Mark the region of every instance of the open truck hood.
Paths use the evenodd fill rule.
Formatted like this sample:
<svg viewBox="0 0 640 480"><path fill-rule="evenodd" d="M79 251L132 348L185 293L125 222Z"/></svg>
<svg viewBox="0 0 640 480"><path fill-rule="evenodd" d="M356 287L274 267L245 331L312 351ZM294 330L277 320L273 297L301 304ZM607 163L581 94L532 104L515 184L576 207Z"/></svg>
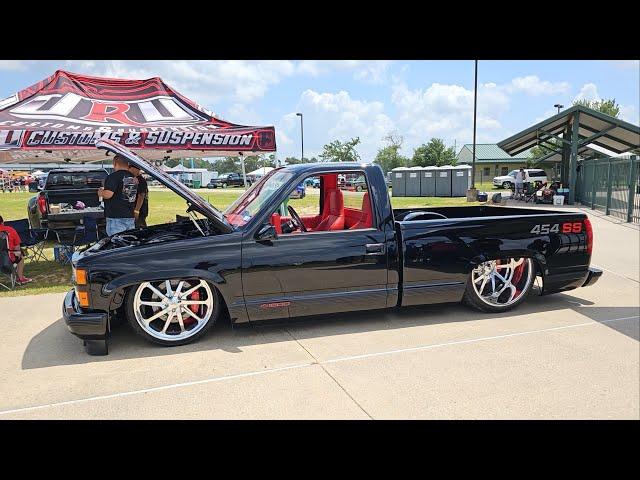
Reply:
<svg viewBox="0 0 640 480"><path fill-rule="evenodd" d="M112 153L121 155L127 159L129 163L143 170L152 177L160 182L165 186L186 200L189 206L189 211L195 211L201 214L211 221L214 227L221 233L229 233L234 230L222 213L190 189L160 169L143 159L135 153L122 145L111 140L105 139L101 139L96 142L96 148L107 150Z"/></svg>

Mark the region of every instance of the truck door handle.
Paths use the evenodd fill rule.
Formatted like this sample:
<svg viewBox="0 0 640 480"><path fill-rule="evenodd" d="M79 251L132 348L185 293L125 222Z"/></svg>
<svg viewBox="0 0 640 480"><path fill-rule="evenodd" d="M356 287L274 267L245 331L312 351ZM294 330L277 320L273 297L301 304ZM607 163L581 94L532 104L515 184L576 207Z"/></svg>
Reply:
<svg viewBox="0 0 640 480"><path fill-rule="evenodd" d="M365 249L366 255L384 255L385 251L384 245L383 243L379 243L377 244L367 244L365 245Z"/></svg>

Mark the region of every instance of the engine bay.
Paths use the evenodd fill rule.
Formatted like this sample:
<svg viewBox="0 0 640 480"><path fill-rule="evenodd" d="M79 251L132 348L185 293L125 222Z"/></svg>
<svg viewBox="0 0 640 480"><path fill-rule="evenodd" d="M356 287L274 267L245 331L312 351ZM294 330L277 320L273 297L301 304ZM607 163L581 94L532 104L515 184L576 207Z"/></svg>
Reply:
<svg viewBox="0 0 640 480"><path fill-rule="evenodd" d="M91 251L102 251L126 247L168 242L173 241L212 235L216 233L211 229L207 219L192 220L187 217L173 223L163 224L137 230L124 232L103 239L87 250L85 251L91 254Z"/></svg>

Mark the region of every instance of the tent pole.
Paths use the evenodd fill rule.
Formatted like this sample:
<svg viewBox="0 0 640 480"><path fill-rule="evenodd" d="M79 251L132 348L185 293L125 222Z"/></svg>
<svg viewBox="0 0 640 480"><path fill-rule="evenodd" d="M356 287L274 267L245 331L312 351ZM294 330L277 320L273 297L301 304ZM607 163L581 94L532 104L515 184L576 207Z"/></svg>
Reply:
<svg viewBox="0 0 640 480"><path fill-rule="evenodd" d="M239 157L240 155L242 169L243 179L244 188L246 189L247 188L247 184L245 167L244 156L242 152L239 152Z"/></svg>

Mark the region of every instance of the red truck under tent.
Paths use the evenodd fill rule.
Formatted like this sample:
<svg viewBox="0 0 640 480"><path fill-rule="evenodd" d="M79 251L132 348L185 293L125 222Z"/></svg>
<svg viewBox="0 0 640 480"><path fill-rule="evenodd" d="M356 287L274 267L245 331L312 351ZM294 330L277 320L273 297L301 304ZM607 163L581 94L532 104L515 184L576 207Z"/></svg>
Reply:
<svg viewBox="0 0 640 480"><path fill-rule="evenodd" d="M158 77L142 80L131 80L86 76L59 70L49 77L0 101L0 163L17 162L74 161L92 162L105 159L105 152L94 148L97 139L110 139L134 150L148 160L159 160L169 157L199 157L253 155L276 151L275 130L273 126L262 127L238 125L215 117L213 113L175 91Z"/></svg>

